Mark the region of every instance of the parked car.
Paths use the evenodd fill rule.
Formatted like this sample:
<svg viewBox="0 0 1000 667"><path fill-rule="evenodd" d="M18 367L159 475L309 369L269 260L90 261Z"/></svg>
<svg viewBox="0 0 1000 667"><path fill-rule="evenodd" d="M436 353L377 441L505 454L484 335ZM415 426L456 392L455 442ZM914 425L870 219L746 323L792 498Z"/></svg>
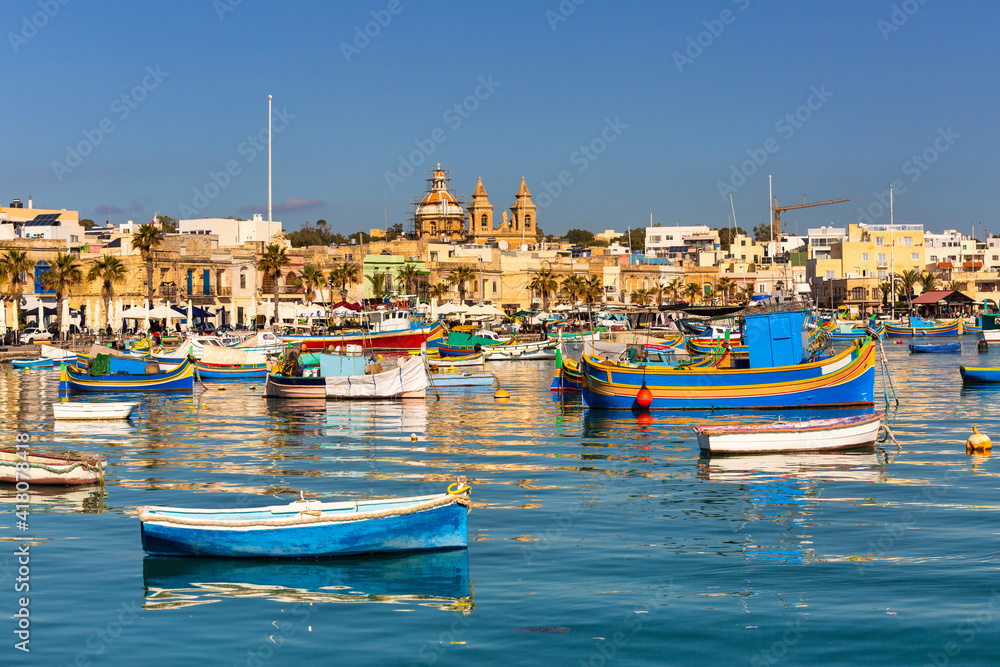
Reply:
<svg viewBox="0 0 1000 667"><path fill-rule="evenodd" d="M53 335L48 332L35 328L30 328L22 330L21 334L21 344L30 344L37 340L51 340Z"/></svg>

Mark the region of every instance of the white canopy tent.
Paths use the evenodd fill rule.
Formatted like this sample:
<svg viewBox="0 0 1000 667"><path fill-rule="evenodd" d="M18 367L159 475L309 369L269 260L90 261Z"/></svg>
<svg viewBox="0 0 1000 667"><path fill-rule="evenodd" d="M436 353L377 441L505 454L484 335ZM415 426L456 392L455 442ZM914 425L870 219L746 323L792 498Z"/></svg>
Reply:
<svg viewBox="0 0 1000 667"><path fill-rule="evenodd" d="M481 305L476 305L469 308L466 314L470 316L483 316L500 317L504 316L504 312L491 305L485 304Z"/></svg>

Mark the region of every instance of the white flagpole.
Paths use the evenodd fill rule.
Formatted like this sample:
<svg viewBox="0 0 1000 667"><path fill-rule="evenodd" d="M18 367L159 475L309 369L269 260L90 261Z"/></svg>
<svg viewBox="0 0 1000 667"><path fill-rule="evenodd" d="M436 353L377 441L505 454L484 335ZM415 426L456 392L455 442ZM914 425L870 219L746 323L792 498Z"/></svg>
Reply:
<svg viewBox="0 0 1000 667"><path fill-rule="evenodd" d="M268 241L272 235L271 227L272 219L272 116L271 112L272 108L272 97L270 94L268 97L269 102L268 121Z"/></svg>

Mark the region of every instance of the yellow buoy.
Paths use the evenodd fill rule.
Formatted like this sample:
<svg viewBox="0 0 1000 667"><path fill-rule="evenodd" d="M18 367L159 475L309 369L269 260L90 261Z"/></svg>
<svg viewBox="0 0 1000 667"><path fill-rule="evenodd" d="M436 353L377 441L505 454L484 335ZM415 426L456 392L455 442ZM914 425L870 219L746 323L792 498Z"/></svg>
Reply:
<svg viewBox="0 0 1000 667"><path fill-rule="evenodd" d="M500 389L495 392L494 397L496 401L504 402L508 401L510 397L509 393L505 390Z"/></svg>
<svg viewBox="0 0 1000 667"><path fill-rule="evenodd" d="M973 426L973 434L967 439L967 454L978 453L991 453L992 442L989 436L980 433L977 426Z"/></svg>
<svg viewBox="0 0 1000 667"><path fill-rule="evenodd" d="M410 440L412 441L416 441L418 440L418 436L414 433L411 433L410 436Z"/></svg>
<svg viewBox="0 0 1000 667"><path fill-rule="evenodd" d="M224 391L225 389L226 388L221 386L217 389L220 391Z"/></svg>

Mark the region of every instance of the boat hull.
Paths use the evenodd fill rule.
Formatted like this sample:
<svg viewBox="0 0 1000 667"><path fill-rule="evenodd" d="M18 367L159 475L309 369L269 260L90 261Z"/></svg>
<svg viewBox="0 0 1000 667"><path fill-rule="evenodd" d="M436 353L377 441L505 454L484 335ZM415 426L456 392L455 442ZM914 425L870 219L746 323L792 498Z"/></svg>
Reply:
<svg viewBox="0 0 1000 667"><path fill-rule="evenodd" d="M139 404L134 402L92 403L66 402L52 404L54 419L59 420L121 420L130 418Z"/></svg>
<svg viewBox="0 0 1000 667"><path fill-rule="evenodd" d="M30 486L40 485L71 486L101 483L106 462L99 458L85 459L28 454L26 450L7 449L0 451L0 482L6 483L27 482ZM26 473L23 468L24 463L29 465ZM22 465L21 471L17 469L18 463Z"/></svg>
<svg viewBox="0 0 1000 667"><path fill-rule="evenodd" d="M876 355L874 345L869 342L859 346L854 346L829 359L800 365L757 369L709 368L690 369L645 367L640 365L604 362L585 354L581 363L582 395L586 407L616 409L640 409L635 398L644 383L652 394L650 409L755 409L772 408L787 409L828 407L873 406Z"/></svg>
<svg viewBox="0 0 1000 667"><path fill-rule="evenodd" d="M59 390L64 390L93 392L175 391L192 390L194 381L194 366L190 361L186 361L176 368L162 373L143 375L122 375L90 376L85 370L63 366Z"/></svg>
<svg viewBox="0 0 1000 667"><path fill-rule="evenodd" d="M264 396L279 398L319 398L357 400L364 399L425 398L428 381L424 359L418 356L409 359L401 366L373 375L352 375L329 377L289 377L267 373Z"/></svg>
<svg viewBox="0 0 1000 667"><path fill-rule="evenodd" d="M841 450L873 448L880 430L883 413L878 412L868 415L795 422L777 422L768 424L697 427L699 449L712 454L736 454Z"/></svg>
<svg viewBox="0 0 1000 667"><path fill-rule="evenodd" d="M972 383L983 382L1000 382L1000 367L972 367L960 366L960 373L964 382Z"/></svg>
<svg viewBox="0 0 1000 667"><path fill-rule="evenodd" d="M429 376L429 386L438 389L452 387L493 386L497 381L496 376L492 373L478 373L474 374L464 373L444 373L442 374L433 374Z"/></svg>
<svg viewBox="0 0 1000 667"><path fill-rule="evenodd" d="M960 324L957 320L949 324L918 327L906 326L902 326L890 323L884 323L886 337L909 337L932 336L956 336L960 335Z"/></svg>
<svg viewBox="0 0 1000 667"><path fill-rule="evenodd" d="M160 556L198 556L244 558L266 557L275 558L321 557L393 552L467 548L467 508L456 502L421 511L353 521L320 522L278 526L262 525L250 526L227 526L223 521L215 525L182 525L156 521L156 514L147 511L162 508L145 508L140 512L142 545L146 554ZM353 504L358 512L362 511L361 503Z"/></svg>
<svg viewBox="0 0 1000 667"><path fill-rule="evenodd" d="M46 358L34 358L32 359L11 359L11 365L15 368L50 368L60 366L60 361Z"/></svg>
<svg viewBox="0 0 1000 667"><path fill-rule="evenodd" d="M916 344L912 343L908 346L911 353L961 353L961 343L939 344Z"/></svg>
<svg viewBox="0 0 1000 667"><path fill-rule="evenodd" d="M196 368L199 375L203 380L248 379L265 379L268 373L266 364L252 364L228 366L205 364L198 362Z"/></svg>
<svg viewBox="0 0 1000 667"><path fill-rule="evenodd" d="M298 336L294 335L282 336L282 340L297 350L304 346L306 350L322 350L329 346L359 345L366 349L387 350L419 350L424 344L440 339L443 335L443 327L438 323L432 325L421 326L399 331L369 333L363 332L317 336Z"/></svg>

